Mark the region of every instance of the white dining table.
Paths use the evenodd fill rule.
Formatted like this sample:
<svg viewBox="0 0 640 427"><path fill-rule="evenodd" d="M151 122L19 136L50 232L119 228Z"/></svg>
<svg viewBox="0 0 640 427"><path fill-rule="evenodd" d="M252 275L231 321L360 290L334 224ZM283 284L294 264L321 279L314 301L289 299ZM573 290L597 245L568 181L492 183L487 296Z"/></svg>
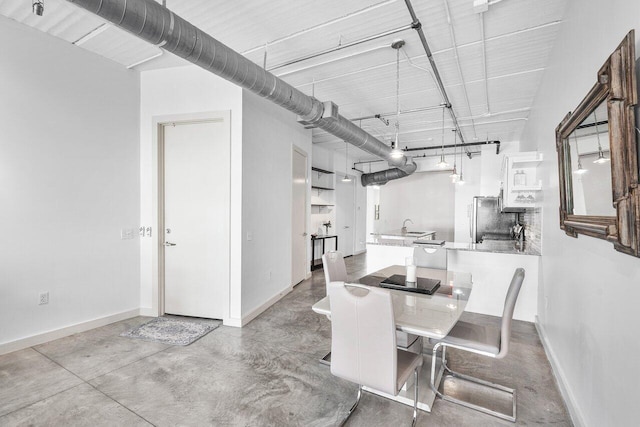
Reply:
<svg viewBox="0 0 640 427"><path fill-rule="evenodd" d="M445 337L459 319L464 311L472 289L472 278L470 273L418 267L416 276L420 277L440 280L440 287L431 295L410 292L402 290L388 289L392 296L396 329L427 338L439 339ZM422 368L419 374L419 400L418 407L422 410L430 412L436 395L429 386L431 358L431 354L423 354L424 359ZM384 279L396 274L405 274L405 266L394 265L375 272L353 282L377 287ZM396 397L376 390L365 387L365 390L397 401L412 406L413 404L413 382L406 385ZM326 296L311 307L314 312L330 317L331 313L329 297ZM442 375L443 369L441 365L437 372L435 384L439 385ZM355 287L354 292L367 292Z"/></svg>

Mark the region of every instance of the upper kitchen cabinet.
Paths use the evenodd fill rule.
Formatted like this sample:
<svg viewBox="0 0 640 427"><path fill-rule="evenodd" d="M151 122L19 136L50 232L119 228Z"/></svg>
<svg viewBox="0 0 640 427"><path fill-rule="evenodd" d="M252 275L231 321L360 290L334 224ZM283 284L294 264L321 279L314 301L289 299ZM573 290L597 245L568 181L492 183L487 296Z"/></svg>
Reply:
<svg viewBox="0 0 640 427"><path fill-rule="evenodd" d="M542 162L542 153L534 152L524 152L505 157L502 191L503 203L503 210L519 210L537 207L541 197L541 193L542 185L538 175L537 167Z"/></svg>

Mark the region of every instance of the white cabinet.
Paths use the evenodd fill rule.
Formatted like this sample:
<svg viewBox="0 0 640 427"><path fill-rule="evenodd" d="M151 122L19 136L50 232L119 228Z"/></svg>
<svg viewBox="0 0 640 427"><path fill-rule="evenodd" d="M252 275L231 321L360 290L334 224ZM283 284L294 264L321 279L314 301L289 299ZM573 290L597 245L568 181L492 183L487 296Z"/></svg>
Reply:
<svg viewBox="0 0 640 427"><path fill-rule="evenodd" d="M542 185L538 175L537 168L542 160L542 153L532 152L524 152L505 157L505 161L502 190L503 190L503 209L515 209L532 208L537 207L541 197Z"/></svg>

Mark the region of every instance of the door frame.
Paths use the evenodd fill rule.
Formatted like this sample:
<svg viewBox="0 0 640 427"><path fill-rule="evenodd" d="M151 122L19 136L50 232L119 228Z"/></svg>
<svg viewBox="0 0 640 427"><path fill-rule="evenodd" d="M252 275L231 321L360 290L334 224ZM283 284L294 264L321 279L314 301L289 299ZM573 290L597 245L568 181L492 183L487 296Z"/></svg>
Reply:
<svg viewBox="0 0 640 427"><path fill-rule="evenodd" d="M345 175L351 178L352 186L352 194L351 194L353 202L351 215L352 215L353 224L351 228L352 238L351 240L352 244L352 254L347 256L352 256L357 254L356 248L357 232L356 234L357 222L357 200L356 200L358 180L356 176L346 173ZM338 202L338 196L336 191L336 206ZM344 246L344 240L346 239L341 239ZM336 227L337 225L337 215L336 218ZM340 184L336 184L336 188Z"/></svg>
<svg viewBox="0 0 640 427"><path fill-rule="evenodd" d="M164 136L163 127L172 123L191 124L215 121L222 119L229 127L229 143L231 147L231 111L223 111L165 115L152 117L152 124L153 131L152 140L152 192L153 226L151 237L152 241L152 312L157 316L165 315L164 272L165 247L164 188ZM223 323L227 323L230 317L231 269L231 225L229 231L229 286L223 289L223 298L225 302L223 312ZM229 208L229 218L232 219L231 202ZM232 167L231 150L229 162ZM231 173L229 186L231 186Z"/></svg>
<svg viewBox="0 0 640 427"><path fill-rule="evenodd" d="M292 143L291 158L290 162L293 172L293 166L294 152L296 152L305 158L305 195L304 193L305 205L304 218L305 232L308 236L310 223L309 208L309 188L310 184L309 175L310 166L309 161L309 157L306 151ZM306 237L304 246L305 250L304 254L305 276L303 280L305 280L311 276L309 267L310 263L309 256L309 249L306 243ZM293 250L293 210L291 219L292 229L292 252ZM292 282L293 282L293 255L291 258L292 262L291 266ZM292 191L291 202L291 206L293 206L293 191ZM301 282L295 283L291 283L291 288ZM292 188L293 190L293 181L292 183Z"/></svg>

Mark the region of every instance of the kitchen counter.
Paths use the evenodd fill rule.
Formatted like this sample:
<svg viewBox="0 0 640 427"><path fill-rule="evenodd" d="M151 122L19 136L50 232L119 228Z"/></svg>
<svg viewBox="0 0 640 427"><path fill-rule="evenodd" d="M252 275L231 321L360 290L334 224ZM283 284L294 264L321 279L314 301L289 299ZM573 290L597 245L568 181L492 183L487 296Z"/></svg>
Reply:
<svg viewBox="0 0 640 427"><path fill-rule="evenodd" d="M481 252L509 254L541 256L540 251L536 248L532 247L525 240L523 249L519 249L516 241L512 240L492 240L481 243L464 243L446 242L444 247L449 250L455 250Z"/></svg>
<svg viewBox="0 0 640 427"><path fill-rule="evenodd" d="M537 248L532 247L525 241L523 250L517 249L516 241L511 240L501 241L492 240L481 243L467 243L445 242L443 247L449 250L453 250L494 253L541 256ZM404 247L426 247L431 246L424 243L415 243L417 239L410 237L402 239L392 239L384 238L379 235L372 235L367 242L367 245Z"/></svg>
<svg viewBox="0 0 640 427"><path fill-rule="evenodd" d="M371 233L367 242L367 244L371 244L387 246L397 246L412 247L416 241L429 241L435 239L436 232L432 230L426 231L414 231L410 230L403 233L401 229L400 229L379 233Z"/></svg>

